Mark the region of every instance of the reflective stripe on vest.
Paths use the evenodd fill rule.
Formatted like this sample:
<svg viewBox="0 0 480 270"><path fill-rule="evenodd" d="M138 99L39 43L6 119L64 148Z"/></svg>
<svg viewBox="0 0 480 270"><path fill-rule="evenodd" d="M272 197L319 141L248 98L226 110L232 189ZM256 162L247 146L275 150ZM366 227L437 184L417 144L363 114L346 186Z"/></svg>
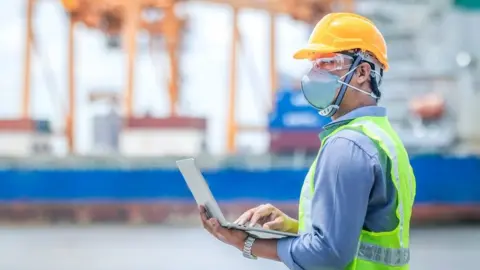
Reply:
<svg viewBox="0 0 480 270"><path fill-rule="evenodd" d="M371 244L367 243L360 243L360 245L357 253L357 257L361 259L370 261L390 266L401 266L405 265L409 263L410 255L410 250L407 248L386 248Z"/></svg>

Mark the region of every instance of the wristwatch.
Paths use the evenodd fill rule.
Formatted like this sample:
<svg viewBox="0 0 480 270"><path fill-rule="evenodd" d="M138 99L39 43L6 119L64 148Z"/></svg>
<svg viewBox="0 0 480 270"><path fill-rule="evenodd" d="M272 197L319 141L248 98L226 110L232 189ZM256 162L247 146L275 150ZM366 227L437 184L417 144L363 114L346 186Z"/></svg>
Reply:
<svg viewBox="0 0 480 270"><path fill-rule="evenodd" d="M243 256L249 259L256 259L258 258L251 253L252 247L256 239L257 238L251 237L253 236L248 236L246 240L245 241L243 251Z"/></svg>

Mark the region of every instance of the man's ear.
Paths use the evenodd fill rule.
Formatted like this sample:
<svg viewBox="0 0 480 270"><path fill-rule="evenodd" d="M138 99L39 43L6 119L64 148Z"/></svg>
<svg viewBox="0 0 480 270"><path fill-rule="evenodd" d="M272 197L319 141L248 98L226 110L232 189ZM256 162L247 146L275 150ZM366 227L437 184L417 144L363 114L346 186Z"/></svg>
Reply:
<svg viewBox="0 0 480 270"><path fill-rule="evenodd" d="M356 82L359 86L360 85L368 81L370 77L371 69L370 65L367 63L362 63L357 67L356 72L356 77L355 75Z"/></svg>

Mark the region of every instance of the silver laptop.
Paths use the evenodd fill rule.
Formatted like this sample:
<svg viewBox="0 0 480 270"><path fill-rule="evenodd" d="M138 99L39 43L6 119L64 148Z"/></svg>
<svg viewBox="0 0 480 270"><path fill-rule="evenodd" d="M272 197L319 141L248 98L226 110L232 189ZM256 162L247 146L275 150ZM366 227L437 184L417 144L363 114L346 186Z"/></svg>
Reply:
<svg viewBox="0 0 480 270"><path fill-rule="evenodd" d="M208 185L200 171L196 165L194 158L190 158L186 159L180 160L176 162L179 169L184 178L198 205L202 205L206 208L208 218L216 218L223 227L232 228L245 231L259 238L267 239L288 237L291 236L297 236L297 234L277 231L273 230L263 229L260 225L252 226L235 224L226 220L221 210L211 192Z"/></svg>

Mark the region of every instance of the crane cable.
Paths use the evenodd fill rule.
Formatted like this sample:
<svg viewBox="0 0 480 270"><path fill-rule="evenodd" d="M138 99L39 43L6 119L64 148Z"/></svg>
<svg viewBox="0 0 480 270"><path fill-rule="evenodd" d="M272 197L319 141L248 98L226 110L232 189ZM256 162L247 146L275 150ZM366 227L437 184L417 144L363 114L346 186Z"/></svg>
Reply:
<svg viewBox="0 0 480 270"><path fill-rule="evenodd" d="M157 45L159 49L163 49L163 47L162 43L158 42L158 38L155 37L151 35L149 37L149 43L148 47L149 55L150 60L152 69L154 74L154 79L155 83L160 90L162 87L162 82L165 83L167 82L166 76L162 76L161 70L159 65L157 64L155 52L156 47ZM160 58L160 59L157 60L161 60L161 56L157 58ZM151 104L149 104L149 106L154 106ZM161 76L163 77L161 79L160 76Z"/></svg>
<svg viewBox="0 0 480 270"><path fill-rule="evenodd" d="M51 103L53 108L56 108L57 113L59 113L55 115L65 115L67 111L65 104L65 100L62 102L56 102L59 100L55 100L55 97L61 98L60 92L58 86L56 82L56 78L55 73L51 65L50 56L49 58L48 52L44 52L38 41L38 36L32 25L32 31L30 34L32 38L32 46L35 55L39 60L41 67L42 74L44 82L50 97Z"/></svg>
<svg viewBox="0 0 480 270"><path fill-rule="evenodd" d="M41 50L38 48L39 46L36 41L33 41L33 46L35 53L39 60L41 66L42 74L45 83L48 90L52 105L54 108L57 104L58 111L61 115L66 113L66 107L63 102L57 103L54 96L60 97L60 93L57 86L56 80L56 76L53 69L50 64L50 59L47 53L43 52L46 56L43 55ZM31 39L35 40L35 36Z"/></svg>
<svg viewBox="0 0 480 270"><path fill-rule="evenodd" d="M240 51L242 55L246 62L248 73L249 78L250 76L249 82L251 87L249 87L253 93L255 98L259 93L254 90L258 87L252 82L260 82L261 80L259 74L258 69L253 57L249 57L249 53L243 40L241 31L238 28L239 34L239 43ZM254 98L257 103L257 106L261 106L261 104L265 104L267 109L266 110L267 114L270 107L269 103L264 91L263 90L260 99Z"/></svg>

